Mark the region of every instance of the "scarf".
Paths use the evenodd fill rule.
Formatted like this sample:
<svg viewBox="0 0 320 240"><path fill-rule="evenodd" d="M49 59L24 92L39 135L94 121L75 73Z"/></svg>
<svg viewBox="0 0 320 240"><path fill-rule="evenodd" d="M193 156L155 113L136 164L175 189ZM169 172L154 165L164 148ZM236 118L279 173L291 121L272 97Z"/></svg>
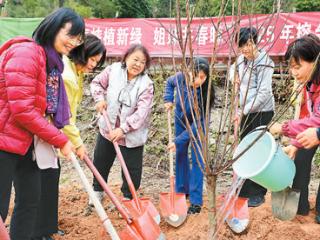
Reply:
<svg viewBox="0 0 320 240"><path fill-rule="evenodd" d="M53 123L56 127L60 129L69 124L69 120L71 116L70 108L62 76L63 68L64 68L62 59L60 55L56 52L54 48L50 47L44 47L46 53L47 59L47 82L46 86L47 98L47 108L46 113L52 115L53 119Z"/></svg>

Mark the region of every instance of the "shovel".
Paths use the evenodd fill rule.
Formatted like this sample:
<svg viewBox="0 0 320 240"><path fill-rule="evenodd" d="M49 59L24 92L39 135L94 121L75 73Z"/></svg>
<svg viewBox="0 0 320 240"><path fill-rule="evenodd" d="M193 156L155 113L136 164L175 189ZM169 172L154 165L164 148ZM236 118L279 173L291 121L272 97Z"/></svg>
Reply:
<svg viewBox="0 0 320 240"><path fill-rule="evenodd" d="M108 196L116 207L122 217L126 220L127 224L125 229L119 234L121 240L164 240L165 238L164 234L161 232L160 227L156 223L148 211L138 212L135 208L133 212L131 209L124 208L121 203L113 193L90 159L85 155L84 161Z"/></svg>
<svg viewBox="0 0 320 240"><path fill-rule="evenodd" d="M221 216L222 220L225 220L229 228L234 232L238 234L244 232L247 228L249 224L249 220L248 199L246 198L239 197L238 198L237 193L233 196L229 197L226 195L222 195L218 197L218 203L217 205L221 213L219 213L219 217ZM218 225L218 230L220 227L220 225Z"/></svg>
<svg viewBox="0 0 320 240"><path fill-rule="evenodd" d="M72 152L71 156L71 160L75 168L79 175L84 187L92 200L95 207L96 211L100 218L102 222L104 227L109 234L112 240L120 240L120 239L117 233L107 215L102 205L96 196L88 180L80 166L79 162L77 161L76 157ZM0 239L2 240L3 239L0 233Z"/></svg>
<svg viewBox="0 0 320 240"><path fill-rule="evenodd" d="M271 194L272 206L272 210L273 216L281 220L292 220L296 215L298 208L299 201L300 195L300 191L298 190L292 189L288 186L287 188L281 191L277 192L272 192ZM294 105L295 110L294 113L294 119L298 119L300 114L301 105L302 99L302 93L300 93L297 97L296 101ZM298 86L296 80L294 83L294 89L297 89Z"/></svg>
<svg viewBox="0 0 320 240"><path fill-rule="evenodd" d="M129 210L131 213L136 215L137 216L141 215L142 213L146 211L153 217L154 221L158 224L160 223L160 215L158 211L152 203L149 198L138 198L138 196L131 178L119 146L117 142L113 143L117 156L117 157L120 162L121 167L129 187L131 193L133 198L132 200L124 200L123 203ZM109 133L112 129L109 119L105 110L102 113L106 123Z"/></svg>
<svg viewBox="0 0 320 240"><path fill-rule="evenodd" d="M292 220L296 215L298 208L300 196L300 190L294 189L290 187L286 187L286 188L280 191L276 192L271 192L271 196L272 212L273 216L283 221L288 220Z"/></svg>
<svg viewBox="0 0 320 240"><path fill-rule="evenodd" d="M298 208L300 193L298 190L290 189L292 188L288 187L287 188L281 191L277 192L272 192L271 194L272 206L272 210L273 216L279 219L284 221L287 220L292 220L296 215Z"/></svg>
<svg viewBox="0 0 320 240"><path fill-rule="evenodd" d="M187 215L187 207L186 198L185 194L181 193L176 193L174 189L175 181L173 170L173 153L169 150L170 170L170 192L160 193L160 208L161 214L164 218L166 222L170 225L174 227L178 227L183 224L186 219ZM171 112L172 111L168 110L167 115L168 121L169 139L169 143L173 142L172 141L171 117Z"/></svg>
<svg viewBox="0 0 320 240"><path fill-rule="evenodd" d="M6 228L0 215L0 239L3 240L10 240L10 238Z"/></svg>
<svg viewBox="0 0 320 240"><path fill-rule="evenodd" d="M233 199L232 198L229 202L233 203L233 205L231 206L227 206L227 210L230 211L229 215L227 216L226 221L227 225L229 226L231 230L239 234L246 230L247 227L249 223L249 215L248 202L248 198L246 198L235 196L237 198ZM238 143L238 136L239 122L238 120L234 122L234 136L235 148L237 147ZM238 100L239 102L237 91L239 86L236 82L235 87L236 96L235 99L235 114L238 115ZM241 228L237 227L233 223L234 218L235 219L242 221L246 221L246 223L241 225ZM233 172L233 185L238 179L238 178L235 172ZM240 188L239 191L240 193Z"/></svg>

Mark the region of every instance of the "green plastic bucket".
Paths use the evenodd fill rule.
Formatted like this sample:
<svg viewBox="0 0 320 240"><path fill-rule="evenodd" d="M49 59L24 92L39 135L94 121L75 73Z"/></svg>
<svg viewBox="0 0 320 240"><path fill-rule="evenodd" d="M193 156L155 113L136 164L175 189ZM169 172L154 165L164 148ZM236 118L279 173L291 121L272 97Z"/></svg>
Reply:
<svg viewBox="0 0 320 240"><path fill-rule="evenodd" d="M281 146L277 144L272 135L268 132L263 133L264 130L256 130L245 137L239 144L234 153L234 158L240 154L262 134L263 134L252 146L235 161L232 166L235 173L242 178L249 179L270 190L276 192L284 189L292 184L296 169L294 163L283 151Z"/></svg>

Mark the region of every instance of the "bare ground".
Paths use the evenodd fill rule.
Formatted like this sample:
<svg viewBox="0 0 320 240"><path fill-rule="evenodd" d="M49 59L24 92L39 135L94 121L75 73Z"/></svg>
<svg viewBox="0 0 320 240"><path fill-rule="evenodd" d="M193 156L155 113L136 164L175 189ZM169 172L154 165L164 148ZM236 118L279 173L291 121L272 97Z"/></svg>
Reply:
<svg viewBox="0 0 320 240"><path fill-rule="evenodd" d="M250 227L243 235L235 235L226 225L222 226L218 239L251 240L255 239L266 240L314 240L319 239L320 229L320 225L316 224L314 220L315 214L314 208L315 200L315 191L319 182L313 179L310 186L311 192L310 198L312 209L309 215L305 217L299 216L291 221L280 221L272 216L270 199L270 195L267 196L267 202L260 207L250 209ZM94 212L88 210L87 203L88 199L87 195L83 190L71 166L67 163L64 168L62 176L68 179L61 185L60 200L60 219L59 224L61 229L65 230L67 234L62 238L58 236L54 239L65 240L81 239L85 240L102 239L109 239L105 233L101 226L100 221ZM178 229L172 228L162 221L161 228L168 240L181 239L195 240L200 239L208 239L208 228L207 203L205 200L205 205L201 214L188 217L186 222ZM153 203L158 207L159 196L159 192L168 191L169 185L168 174L162 171L153 169L145 166L142 186L140 191L140 195L151 197ZM125 225L124 220L122 220L116 210L112 208L109 200L105 199L103 203L111 220L115 227L119 230ZM110 184L115 193L120 196L121 179L119 173L120 168L117 163L113 170L110 179ZM223 175L218 184L218 191L221 193L225 191L230 182L231 176L228 173Z"/></svg>

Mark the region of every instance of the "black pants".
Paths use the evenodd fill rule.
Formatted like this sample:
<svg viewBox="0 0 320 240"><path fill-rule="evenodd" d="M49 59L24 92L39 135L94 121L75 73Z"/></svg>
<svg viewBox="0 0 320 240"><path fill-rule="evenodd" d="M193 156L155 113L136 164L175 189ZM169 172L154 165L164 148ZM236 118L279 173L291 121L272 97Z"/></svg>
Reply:
<svg viewBox="0 0 320 240"><path fill-rule="evenodd" d="M260 126L267 125L271 121L274 114L273 110L267 112L252 113L247 115L246 116L245 114L241 120L240 127L240 138L242 139L253 130L258 127ZM244 183L239 195L240 197L244 197L249 198L255 196L264 196L268 190L254 182L249 179L247 179Z"/></svg>
<svg viewBox="0 0 320 240"><path fill-rule="evenodd" d="M310 177L312 162L313 157L317 149L317 147L308 150L302 148L297 151L296 156L294 161L296 168L296 175L295 175L292 187L296 189L300 190L300 196L298 210L298 214L305 215L309 214L310 207L308 199L309 189L308 187L310 182ZM316 203L316 210L319 214L320 212L320 192L319 194L320 187L320 183L319 185Z"/></svg>
<svg viewBox="0 0 320 240"><path fill-rule="evenodd" d="M55 169L52 168L48 169L40 170L41 180L41 193L40 202L38 206L38 209L36 221L33 237L50 236L58 231L58 208L59 190L60 168L60 163L59 168Z"/></svg>
<svg viewBox="0 0 320 240"><path fill-rule="evenodd" d="M97 140L95 149L94 154L94 164L97 169L107 183L109 173L115 159L116 153L114 148L113 143L106 139L99 133ZM122 153L135 188L137 190L140 186L142 174L143 147L143 146L132 148L128 148L124 146L120 146L121 153ZM122 171L122 177L123 183L121 189L124 197L132 199L132 196L127 183L127 182ZM98 182L94 177L93 186L95 191L104 191Z"/></svg>
<svg viewBox="0 0 320 240"><path fill-rule="evenodd" d="M15 193L14 208L10 225L10 234L11 240L30 240L32 236L37 212L37 208L40 198L40 171L35 161L32 161L32 148L31 146L26 155L23 156L11 153L0 151L0 214L4 221L7 217L11 192L12 182L15 189Z"/></svg>

